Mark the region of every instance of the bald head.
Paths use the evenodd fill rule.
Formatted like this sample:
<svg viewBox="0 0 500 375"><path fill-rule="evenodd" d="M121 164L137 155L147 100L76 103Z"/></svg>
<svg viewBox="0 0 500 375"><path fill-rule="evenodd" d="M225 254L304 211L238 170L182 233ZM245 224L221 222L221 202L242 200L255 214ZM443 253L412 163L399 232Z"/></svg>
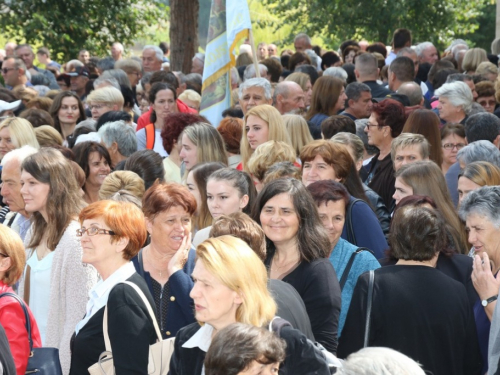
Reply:
<svg viewBox="0 0 500 375"><path fill-rule="evenodd" d="M417 83L413 82L404 82L406 83L402 83L400 87L398 88L397 93L398 94L406 95L409 99L410 103L410 106L415 106L424 104L423 103L423 96L421 88Z"/></svg>
<svg viewBox="0 0 500 375"><path fill-rule="evenodd" d="M273 102L275 107L281 114L285 114L291 112L302 111L305 107L305 95L301 87L296 82L290 81L283 81L276 86L273 97Z"/></svg>

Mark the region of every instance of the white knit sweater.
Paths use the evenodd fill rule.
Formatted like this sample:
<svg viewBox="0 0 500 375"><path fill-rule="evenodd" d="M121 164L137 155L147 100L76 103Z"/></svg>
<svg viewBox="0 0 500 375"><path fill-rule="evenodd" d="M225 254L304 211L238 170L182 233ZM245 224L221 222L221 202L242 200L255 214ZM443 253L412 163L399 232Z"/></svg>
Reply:
<svg viewBox="0 0 500 375"><path fill-rule="evenodd" d="M85 315L89 292L98 280L98 274L94 267L82 264L82 251L79 239L76 236L76 231L80 226L77 221L72 221L68 226L55 249L51 272L50 294L48 318L46 332L46 347L58 347L63 374L69 374L71 358L70 351L70 340L76 325ZM24 274L19 283L19 295L24 298ZM29 243L32 233L30 229L27 234L25 240L25 246ZM31 254L33 249L27 249L27 257Z"/></svg>

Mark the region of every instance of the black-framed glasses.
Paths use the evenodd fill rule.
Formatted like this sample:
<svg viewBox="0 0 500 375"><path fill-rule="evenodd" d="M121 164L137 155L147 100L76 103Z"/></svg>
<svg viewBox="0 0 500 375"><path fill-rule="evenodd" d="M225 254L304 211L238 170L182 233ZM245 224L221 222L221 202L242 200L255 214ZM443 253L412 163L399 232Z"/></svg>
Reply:
<svg viewBox="0 0 500 375"><path fill-rule="evenodd" d="M465 145L464 143L452 144L454 143L447 143L442 146L443 148L449 150L453 150L455 147L458 151L459 150L466 146Z"/></svg>
<svg viewBox="0 0 500 375"><path fill-rule="evenodd" d="M367 124L369 123L365 124L365 127L369 130L371 129L369 128L378 127L383 127L383 125L380 125L376 124L378 125L372 124Z"/></svg>
<svg viewBox="0 0 500 375"><path fill-rule="evenodd" d="M8 72L12 70L16 70L16 68L2 68L1 70L3 74L7 74Z"/></svg>
<svg viewBox="0 0 500 375"><path fill-rule="evenodd" d="M93 227L87 228L82 227L81 229L77 229L76 231L77 237L82 237L85 232L89 236L94 236L98 234L115 235L115 232L114 232L110 230L102 229L97 227L91 226Z"/></svg>

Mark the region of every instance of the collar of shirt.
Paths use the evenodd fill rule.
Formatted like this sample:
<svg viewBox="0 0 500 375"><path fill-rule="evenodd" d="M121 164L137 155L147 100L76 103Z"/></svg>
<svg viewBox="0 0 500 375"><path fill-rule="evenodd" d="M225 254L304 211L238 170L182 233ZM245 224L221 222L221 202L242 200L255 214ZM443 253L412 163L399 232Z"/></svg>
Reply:
<svg viewBox="0 0 500 375"><path fill-rule="evenodd" d="M96 312L106 305L110 292L115 285L130 278L136 271L132 262L128 262L117 270L105 280L101 280L93 287L89 293L89 300L86 307L86 315L84 319L78 323L75 330L77 335L81 328L85 325Z"/></svg>
<svg viewBox="0 0 500 375"><path fill-rule="evenodd" d="M182 347L187 348L193 348L197 347L203 351L207 352L212 340L212 336L214 328L210 325L205 323L191 338L182 345Z"/></svg>
<svg viewBox="0 0 500 375"><path fill-rule="evenodd" d="M24 241L27 232L30 226L30 220L29 216L28 218L18 213L14 221L19 227L19 234L22 240Z"/></svg>

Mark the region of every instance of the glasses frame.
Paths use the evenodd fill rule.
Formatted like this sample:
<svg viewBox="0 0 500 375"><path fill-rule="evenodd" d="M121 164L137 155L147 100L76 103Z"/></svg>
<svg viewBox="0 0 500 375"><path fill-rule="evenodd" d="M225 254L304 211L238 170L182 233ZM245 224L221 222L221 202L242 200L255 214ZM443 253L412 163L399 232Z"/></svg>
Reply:
<svg viewBox="0 0 500 375"><path fill-rule="evenodd" d="M7 74L8 72L13 70L17 70L17 68L2 68L1 71L3 74Z"/></svg>
<svg viewBox="0 0 500 375"><path fill-rule="evenodd" d="M117 234L113 231L91 226L92 227L86 228L82 227L82 228L76 230L76 233L77 237L83 237L83 234L87 233L87 236L91 237L100 234L111 235L115 235ZM96 232L91 234L92 233L88 232L91 230Z"/></svg>
<svg viewBox="0 0 500 375"><path fill-rule="evenodd" d="M456 148L457 150L457 151L466 146L466 144L460 143L456 144L448 143L447 144L443 144L442 147L443 148L450 151ZM445 146L450 146L451 144L451 147L447 147ZM461 145L460 146L460 147L457 146Z"/></svg>

